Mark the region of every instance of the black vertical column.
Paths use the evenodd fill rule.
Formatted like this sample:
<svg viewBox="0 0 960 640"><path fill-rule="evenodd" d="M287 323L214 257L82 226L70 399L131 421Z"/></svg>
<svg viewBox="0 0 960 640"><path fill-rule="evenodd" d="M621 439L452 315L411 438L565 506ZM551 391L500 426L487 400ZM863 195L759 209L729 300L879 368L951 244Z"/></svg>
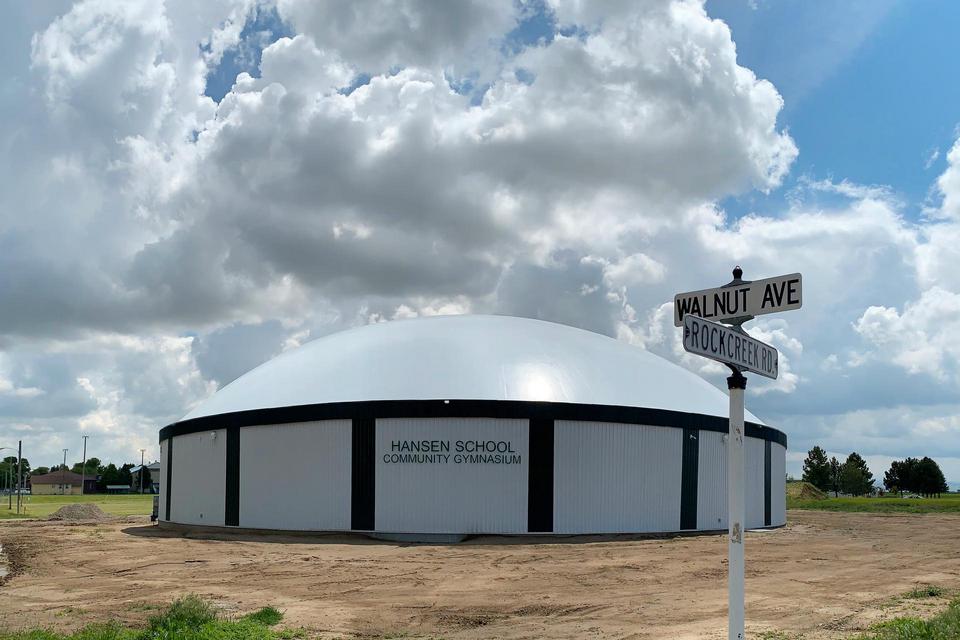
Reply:
<svg viewBox="0 0 960 640"><path fill-rule="evenodd" d="M764 526L770 526L772 522L771 507L772 491L771 480L771 440L764 440Z"/></svg>
<svg viewBox="0 0 960 640"><path fill-rule="evenodd" d="M240 429L236 426L226 428L226 460L225 483L225 526L239 526L240 498Z"/></svg>
<svg viewBox="0 0 960 640"><path fill-rule="evenodd" d="M528 532L553 532L554 487L554 420L534 418L529 421L528 454Z"/></svg>
<svg viewBox="0 0 960 640"><path fill-rule="evenodd" d="M371 531L375 529L375 470L376 466L375 443L376 439L375 418L355 418L352 422L352 466L351 489L351 529L357 530Z"/></svg>
<svg viewBox="0 0 960 640"><path fill-rule="evenodd" d="M680 530L697 530L698 488L699 444L699 429L684 428L683 433L681 483Z"/></svg>
<svg viewBox="0 0 960 640"><path fill-rule="evenodd" d="M165 489L165 520L169 521L171 512L171 501L173 446L174 438L170 437L167 441L167 455L166 466Z"/></svg>

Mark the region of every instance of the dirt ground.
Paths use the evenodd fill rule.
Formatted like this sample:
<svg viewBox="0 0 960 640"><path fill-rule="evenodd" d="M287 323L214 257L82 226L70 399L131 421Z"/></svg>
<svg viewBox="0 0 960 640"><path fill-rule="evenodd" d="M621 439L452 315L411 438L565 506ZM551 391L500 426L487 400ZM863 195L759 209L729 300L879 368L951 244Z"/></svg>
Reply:
<svg viewBox="0 0 960 640"><path fill-rule="evenodd" d="M551 542L508 538L481 538L454 545L416 545L379 542L346 536L313 538L258 536L183 537L132 518L108 523L10 522L0 524L0 539L14 572L0 588L0 629L44 626L65 630L114 617L130 623L144 620L161 604L189 591L210 599L230 613L243 613L269 604L286 611L285 626L305 626L316 637L391 636L461 638L726 638L726 538L718 535L647 539L599 539ZM946 605L947 597L917 600L898 597L922 582L960 592L960 515L890 515L793 511L785 529L747 533L747 634L779 629L809 639L844 638L878 621L906 613L930 615Z"/></svg>

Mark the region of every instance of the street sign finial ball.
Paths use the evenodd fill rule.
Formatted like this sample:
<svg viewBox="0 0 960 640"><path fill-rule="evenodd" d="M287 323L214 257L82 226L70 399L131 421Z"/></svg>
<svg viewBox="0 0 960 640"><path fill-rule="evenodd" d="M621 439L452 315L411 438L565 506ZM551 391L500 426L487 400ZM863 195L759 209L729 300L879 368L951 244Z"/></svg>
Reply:
<svg viewBox="0 0 960 640"><path fill-rule="evenodd" d="M733 277L736 279L741 279L743 274L743 272L742 268L738 265L733 269Z"/></svg>

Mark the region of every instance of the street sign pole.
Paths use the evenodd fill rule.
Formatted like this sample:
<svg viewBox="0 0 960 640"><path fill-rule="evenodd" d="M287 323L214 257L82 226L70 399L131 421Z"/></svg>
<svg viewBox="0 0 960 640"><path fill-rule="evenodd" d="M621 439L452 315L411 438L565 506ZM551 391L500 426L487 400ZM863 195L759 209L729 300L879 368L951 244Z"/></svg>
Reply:
<svg viewBox="0 0 960 640"><path fill-rule="evenodd" d="M683 350L727 364L733 374L727 378L729 394L728 462L728 640L743 640L745 636L745 488L744 396L747 381L742 372L749 371L775 380L779 375L779 358L776 349L749 336L741 325L759 315L799 309L802 305L802 275L797 273L755 281L742 280L743 270L738 266L733 271L734 280L721 287L677 294L674 298L674 325L682 328Z"/></svg>
<svg viewBox="0 0 960 640"><path fill-rule="evenodd" d="M745 629L745 560L744 537L745 505L744 460L744 397L747 379L736 369L732 367L734 373L727 378L729 394L729 426L727 447L728 451L728 636L730 640L743 640Z"/></svg>

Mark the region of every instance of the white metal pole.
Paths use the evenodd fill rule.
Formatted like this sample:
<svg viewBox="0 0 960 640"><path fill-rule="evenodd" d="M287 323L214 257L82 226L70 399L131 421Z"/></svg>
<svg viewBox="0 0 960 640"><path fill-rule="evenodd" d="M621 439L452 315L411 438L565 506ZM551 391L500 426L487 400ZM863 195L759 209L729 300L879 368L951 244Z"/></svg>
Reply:
<svg viewBox="0 0 960 640"><path fill-rule="evenodd" d="M744 523L745 517L744 478L744 395L747 379L739 372L735 372L728 380L730 411L728 445L728 629L729 640L743 640L745 627L745 603Z"/></svg>
<svg viewBox="0 0 960 640"><path fill-rule="evenodd" d="M86 458L87 440L89 436L83 434L83 459L81 473L81 496L85 495L85 476Z"/></svg>
<svg viewBox="0 0 960 640"><path fill-rule="evenodd" d="M22 458L22 439L18 443L17 470L17 514L19 514L21 510L21 489L23 481Z"/></svg>

